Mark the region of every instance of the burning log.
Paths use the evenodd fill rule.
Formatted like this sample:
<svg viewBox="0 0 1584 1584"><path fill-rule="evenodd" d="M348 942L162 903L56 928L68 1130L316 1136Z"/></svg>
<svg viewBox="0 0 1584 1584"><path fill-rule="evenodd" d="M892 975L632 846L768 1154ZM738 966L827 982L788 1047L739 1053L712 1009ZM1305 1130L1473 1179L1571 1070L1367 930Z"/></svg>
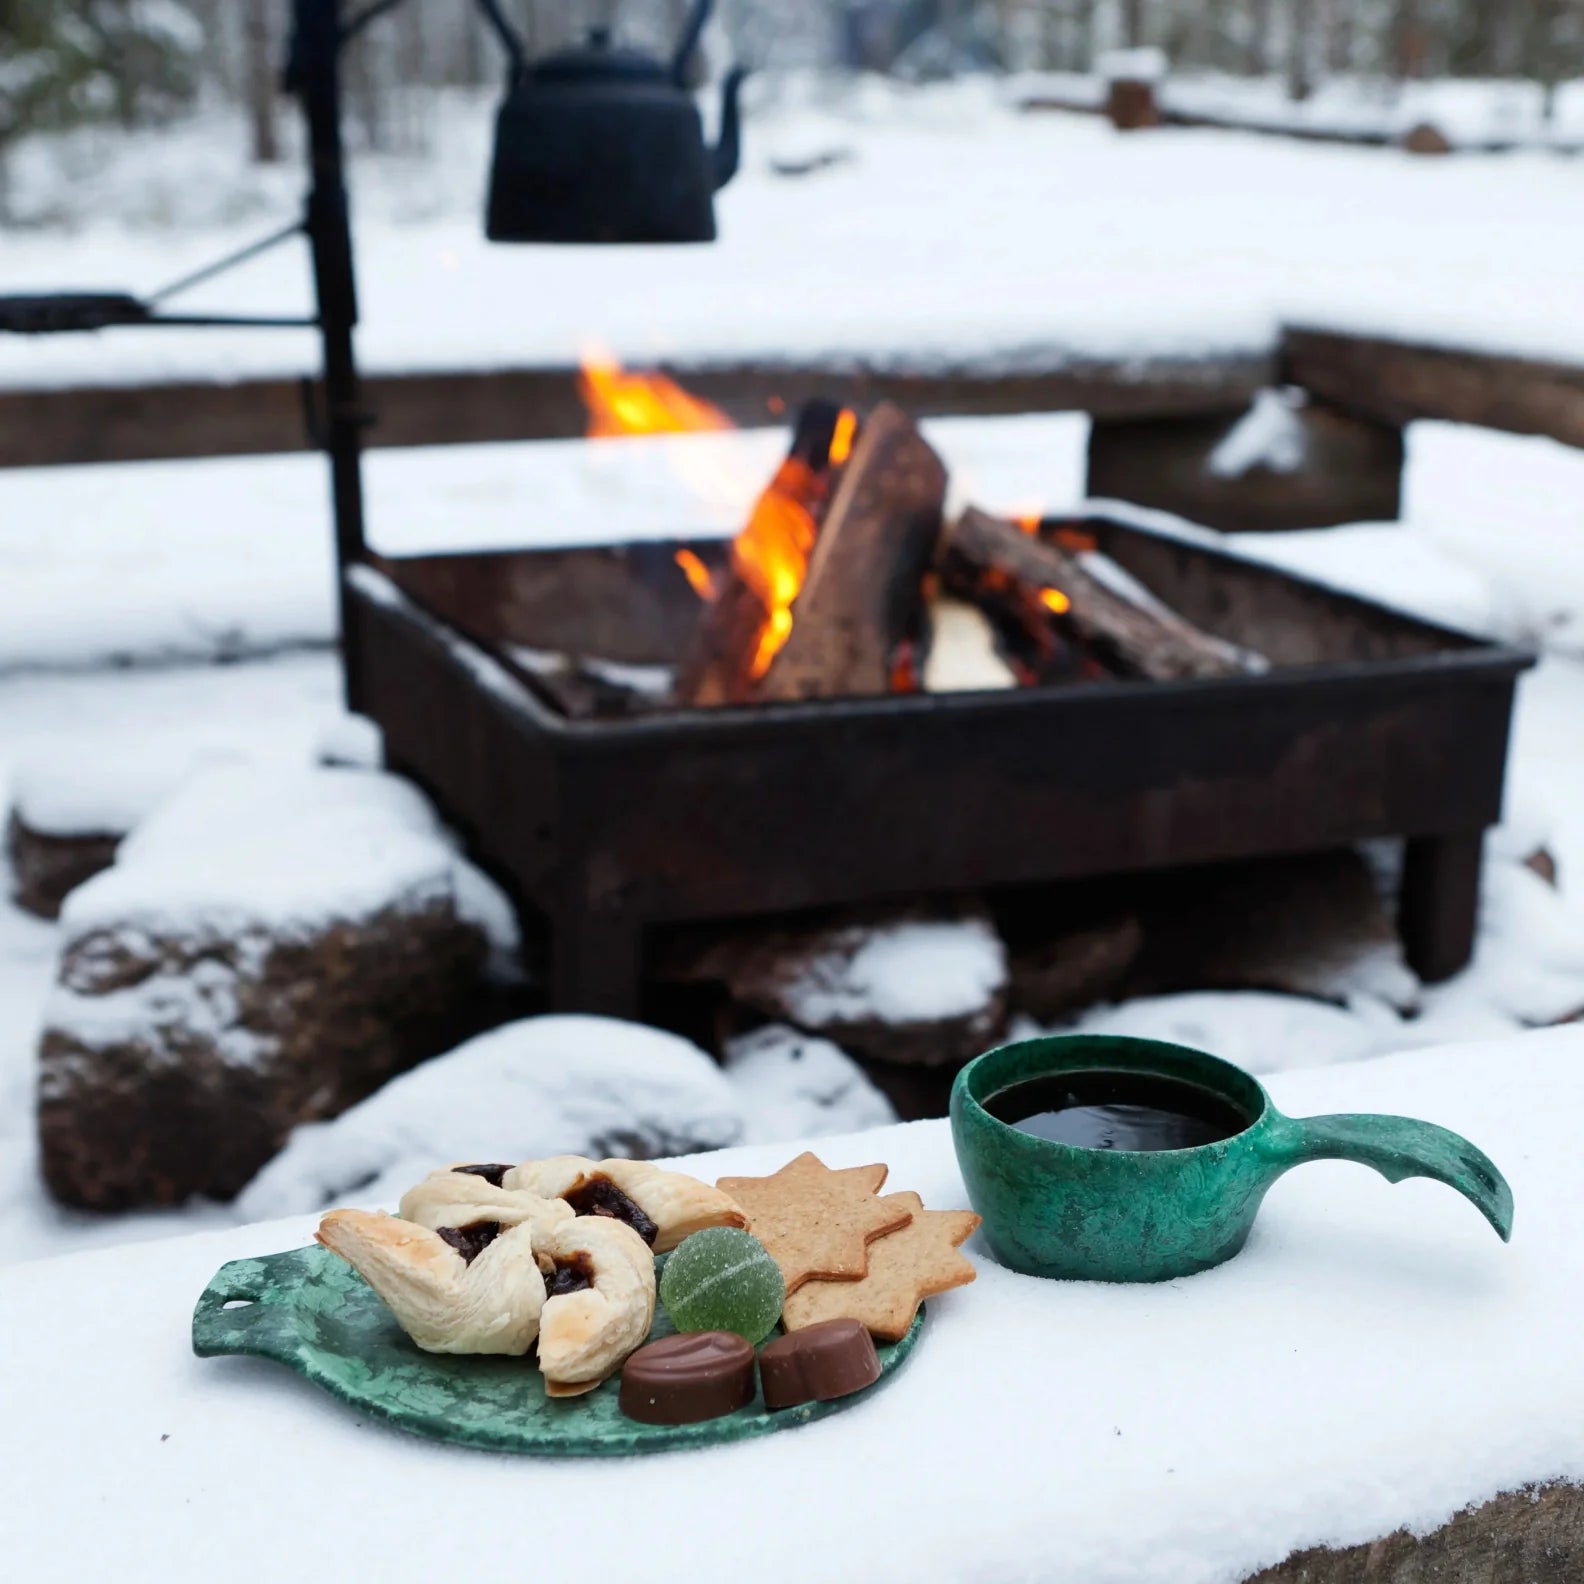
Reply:
<svg viewBox="0 0 1584 1584"><path fill-rule="evenodd" d="M1129 589L1122 578L1107 579L1092 572L1077 556L1009 521L970 507L942 534L937 558L945 588L964 597L982 599L984 587L997 588L1006 580L1040 601L1055 624L1068 627L1107 668L1129 675L1159 680L1231 675L1256 668L1258 659L1197 628L1152 600L1145 591Z"/></svg>
<svg viewBox="0 0 1584 1584"><path fill-rule="evenodd" d="M885 402L866 418L819 529L785 645L765 675L757 696L768 701L885 693L892 686L894 654L914 627L926 574L940 533L947 481L945 465L904 412Z"/></svg>
<svg viewBox="0 0 1584 1584"><path fill-rule="evenodd" d="M783 642L791 622L790 607L799 590L832 489L834 474L851 439L851 419L844 426L842 410L827 401L810 401L800 412L789 454L754 507L748 524L733 546L730 568L704 612L691 646L680 665L673 691L676 701L690 706L746 703ZM846 430L839 444L838 429Z"/></svg>

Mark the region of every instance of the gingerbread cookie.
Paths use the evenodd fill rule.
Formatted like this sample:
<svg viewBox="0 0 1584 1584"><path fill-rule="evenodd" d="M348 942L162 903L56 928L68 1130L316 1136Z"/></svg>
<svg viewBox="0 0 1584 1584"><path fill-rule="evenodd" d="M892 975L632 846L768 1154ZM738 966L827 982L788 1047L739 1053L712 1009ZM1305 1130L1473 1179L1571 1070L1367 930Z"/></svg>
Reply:
<svg viewBox="0 0 1584 1584"><path fill-rule="evenodd" d="M917 1196L898 1195L884 1201L876 1196L889 1170L883 1163L833 1171L807 1151L770 1176L721 1178L716 1186L738 1204L749 1219L749 1228L779 1265L789 1296L810 1279L848 1283L863 1277L868 1267L867 1247L871 1241L906 1225L913 1206L900 1202Z"/></svg>
<svg viewBox="0 0 1584 1584"><path fill-rule="evenodd" d="M957 1250L979 1225L982 1218L970 1211L925 1211L918 1194L898 1193L877 1202L897 1213L905 1209L910 1217L905 1227L868 1244L868 1273L859 1281L810 1280L788 1295L782 1321L788 1333L837 1318L854 1318L863 1323L875 1338L895 1342L905 1336L923 1299L975 1280L974 1265Z"/></svg>

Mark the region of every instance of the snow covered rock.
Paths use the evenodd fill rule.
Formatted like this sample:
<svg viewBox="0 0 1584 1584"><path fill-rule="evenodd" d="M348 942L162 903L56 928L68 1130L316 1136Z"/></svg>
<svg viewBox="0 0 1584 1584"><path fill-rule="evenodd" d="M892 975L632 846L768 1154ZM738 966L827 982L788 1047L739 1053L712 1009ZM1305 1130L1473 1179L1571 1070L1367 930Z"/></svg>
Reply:
<svg viewBox="0 0 1584 1584"><path fill-rule="evenodd" d="M241 1195L237 1208L250 1220L314 1211L353 1195L370 1202L392 1201L435 1166L466 1160L510 1162L560 1153L653 1158L721 1147L737 1142L745 1130L739 1097L714 1061L686 1039L641 1025L594 1016L560 1015L521 1020L492 1030L396 1079L335 1120L304 1125Z"/></svg>
<svg viewBox="0 0 1584 1584"><path fill-rule="evenodd" d="M487 881L463 862L420 793L392 776L326 769L272 769L235 764L215 767L191 780L122 843L115 865L72 893L62 911L63 943L55 989L44 1012L38 1108L42 1168L49 1190L64 1203L102 1210L178 1202L195 1193L228 1198L248 1182L299 1122L336 1115L397 1073L477 1030L487 959L510 945L510 909Z"/></svg>
<svg viewBox="0 0 1584 1584"><path fill-rule="evenodd" d="M1004 946L987 913L969 912L948 919L908 915L881 920L740 934L718 944L690 969L690 977L723 979L735 1001L769 1017L827 1038L859 1056L892 1063L937 1066L964 1061L990 1045L1005 1024L1009 970Z"/></svg>
<svg viewBox="0 0 1584 1584"><path fill-rule="evenodd" d="M746 1113L745 1143L764 1143L820 1137L888 1125L898 1120L895 1108L852 1058L829 1041L774 1023L727 1042L726 1073Z"/></svg>
<svg viewBox="0 0 1584 1584"><path fill-rule="evenodd" d="M78 755L45 757L25 763L13 772L7 846L14 879L14 898L20 907L41 917L55 919L66 896L79 885L111 865L121 839L193 768L159 753L107 759Z"/></svg>

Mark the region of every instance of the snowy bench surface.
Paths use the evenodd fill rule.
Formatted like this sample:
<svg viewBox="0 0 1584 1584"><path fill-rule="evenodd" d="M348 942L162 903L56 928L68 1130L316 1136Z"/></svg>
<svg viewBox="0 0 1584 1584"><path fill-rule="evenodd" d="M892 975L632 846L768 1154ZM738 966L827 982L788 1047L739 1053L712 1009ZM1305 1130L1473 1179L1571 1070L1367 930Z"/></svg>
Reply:
<svg viewBox="0 0 1584 1584"><path fill-rule="evenodd" d="M427 1444L355 1414L273 1363L190 1355L191 1304L220 1263L305 1242L311 1223L301 1219L22 1265L0 1281L0 1389L13 1449L0 1506L8 1575L40 1582L114 1576L122 1584L229 1576L265 1581L344 1577L398 1584L532 1576L568 1541L594 1575L659 1584L721 1581L1058 1580L1065 1584L1231 1584L1299 1548L1438 1526L1459 1509L1530 1481L1584 1477L1584 1352L1576 1343L1584 1270L1577 1135L1584 1116L1584 1030L1566 1030L1272 1078L1275 1100L1292 1113L1372 1109L1413 1113L1469 1133L1505 1168L1517 1196L1516 1237L1504 1248L1462 1198L1423 1180L1392 1187L1359 1166L1317 1163L1294 1172L1273 1189L1245 1254L1213 1273L1152 1288L1046 1283L1001 1271L974 1240L978 1282L934 1301L920 1349L893 1385L847 1412L806 1428L727 1448L621 1462L533 1461ZM965 1203L945 1123L922 1123L820 1143L830 1164L888 1161L891 1189L917 1189L936 1208ZM773 1169L794 1150L771 1145L700 1158L700 1175Z"/></svg>

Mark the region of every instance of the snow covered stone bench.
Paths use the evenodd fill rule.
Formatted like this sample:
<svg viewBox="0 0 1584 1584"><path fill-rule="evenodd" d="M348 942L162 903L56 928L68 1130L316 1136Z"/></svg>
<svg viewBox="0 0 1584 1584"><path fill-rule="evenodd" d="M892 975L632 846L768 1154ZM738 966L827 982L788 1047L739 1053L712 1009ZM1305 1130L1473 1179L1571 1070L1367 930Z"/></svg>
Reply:
<svg viewBox="0 0 1584 1584"><path fill-rule="evenodd" d="M1584 1029L1275 1076L1275 1100L1293 1114L1370 1109L1413 1113L1469 1133L1509 1175L1518 1205L1514 1241L1503 1247L1460 1198L1422 1179L1394 1186L1355 1165L1312 1164L1275 1186L1245 1253L1215 1272L1155 1287L1047 1283L1006 1273L973 1241L978 1282L932 1301L921 1345L897 1381L850 1411L798 1430L721 1448L623 1462L529 1461L424 1443L352 1412L273 1363L190 1355L193 1301L222 1262L303 1244L314 1221L302 1218L15 1267L0 1288L0 1397L18 1443L0 1499L8 1576L49 1581L112 1577L125 1584L245 1575L254 1584L336 1577L404 1584L515 1578L545 1569L654 1584L886 1584L890 1581L1049 1581L1055 1584L1406 1584L1423 1580L1576 1584L1584 1566L1584 1370L1577 1334L1584 1283L1584 1175L1577 1167L1584 1098ZM890 1163L889 1189L914 1189L939 1208L965 1202L945 1122L925 1122L820 1142L829 1164ZM750 1146L692 1160L701 1176L775 1168L794 1148Z"/></svg>

